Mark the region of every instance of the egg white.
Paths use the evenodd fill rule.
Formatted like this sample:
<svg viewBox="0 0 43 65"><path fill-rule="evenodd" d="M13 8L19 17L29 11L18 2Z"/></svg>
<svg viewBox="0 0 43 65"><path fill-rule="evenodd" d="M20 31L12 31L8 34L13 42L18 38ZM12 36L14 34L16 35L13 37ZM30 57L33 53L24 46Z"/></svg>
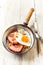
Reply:
<svg viewBox="0 0 43 65"><path fill-rule="evenodd" d="M21 44L28 46L32 45L31 44L31 39L29 34L26 30L25 33L29 39L29 41L27 42L23 42L21 39L23 35L20 33L18 33L18 38L17 36L16 41L20 43Z"/></svg>

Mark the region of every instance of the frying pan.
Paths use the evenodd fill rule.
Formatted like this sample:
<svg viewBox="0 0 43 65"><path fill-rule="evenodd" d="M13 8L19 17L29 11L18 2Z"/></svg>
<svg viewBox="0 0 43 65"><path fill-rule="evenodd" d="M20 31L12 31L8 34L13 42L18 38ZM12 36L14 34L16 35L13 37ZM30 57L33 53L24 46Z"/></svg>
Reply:
<svg viewBox="0 0 43 65"><path fill-rule="evenodd" d="M33 32L31 28L27 26L31 16L32 16L33 11L34 13L34 8L31 8L29 12L26 17L25 22L24 20L24 24L17 24L10 27L4 32L2 40L3 44L5 48L6 49L10 52L12 53L16 53L8 49L7 40L7 38L8 34L9 34L17 29L24 29L25 30L30 34L32 41L31 40L32 44L31 47L22 52L18 53L15 54L21 54L25 53L30 50L33 46L35 41L35 37Z"/></svg>

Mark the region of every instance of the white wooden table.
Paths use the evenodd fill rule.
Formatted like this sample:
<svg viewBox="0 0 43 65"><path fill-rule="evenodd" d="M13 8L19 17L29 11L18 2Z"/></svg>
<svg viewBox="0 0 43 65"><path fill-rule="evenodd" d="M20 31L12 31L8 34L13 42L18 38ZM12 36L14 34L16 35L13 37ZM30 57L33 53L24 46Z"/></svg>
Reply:
<svg viewBox="0 0 43 65"><path fill-rule="evenodd" d="M34 0L0 0L0 65L43 65L43 44L41 44L41 46L42 54L39 54L39 57L37 54L36 42L30 52L27 53L23 55L18 56L20 55L17 55L13 54L7 51L6 50L3 46L2 41L2 37L5 30L9 27L18 23L18 24L21 23L22 24L25 18L27 13L31 7L34 7ZM36 0L36 9L37 19L39 27L40 34L42 35L43 38L43 0L38 1L40 0ZM34 18L34 13L33 16L32 16L28 26L29 26L35 21Z"/></svg>

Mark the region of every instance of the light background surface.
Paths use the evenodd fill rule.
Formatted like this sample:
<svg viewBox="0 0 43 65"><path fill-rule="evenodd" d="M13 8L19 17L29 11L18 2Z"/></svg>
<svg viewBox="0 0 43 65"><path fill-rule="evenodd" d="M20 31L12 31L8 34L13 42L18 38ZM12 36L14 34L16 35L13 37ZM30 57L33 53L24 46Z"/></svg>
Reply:
<svg viewBox="0 0 43 65"><path fill-rule="evenodd" d="M34 0L0 0L0 65L43 65L43 44L41 44L42 54L38 55L40 56L38 58L37 52L36 43L34 46L31 51L27 53L24 55L19 56L11 53L7 51L6 50L3 46L2 41L2 37L5 30L9 27L13 25L21 23L22 25L24 20L25 20L26 16L26 15L31 7L34 7ZM36 7L36 11L38 24L40 33L43 38L43 0L37 0L35 1ZM34 14L33 14L29 23L28 26L31 26L35 20L34 18Z"/></svg>

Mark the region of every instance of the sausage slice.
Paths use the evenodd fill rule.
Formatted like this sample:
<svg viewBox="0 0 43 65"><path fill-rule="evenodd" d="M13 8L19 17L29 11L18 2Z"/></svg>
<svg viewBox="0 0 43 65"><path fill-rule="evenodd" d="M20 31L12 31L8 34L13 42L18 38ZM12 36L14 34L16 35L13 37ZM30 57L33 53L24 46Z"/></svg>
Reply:
<svg viewBox="0 0 43 65"><path fill-rule="evenodd" d="M21 52L23 48L23 45L20 44L14 45L10 43L8 46L9 49L14 52Z"/></svg>
<svg viewBox="0 0 43 65"><path fill-rule="evenodd" d="M18 32L13 32L15 33L10 33L8 36L8 41L9 41L13 44L17 44L19 42L16 41L17 33Z"/></svg>

